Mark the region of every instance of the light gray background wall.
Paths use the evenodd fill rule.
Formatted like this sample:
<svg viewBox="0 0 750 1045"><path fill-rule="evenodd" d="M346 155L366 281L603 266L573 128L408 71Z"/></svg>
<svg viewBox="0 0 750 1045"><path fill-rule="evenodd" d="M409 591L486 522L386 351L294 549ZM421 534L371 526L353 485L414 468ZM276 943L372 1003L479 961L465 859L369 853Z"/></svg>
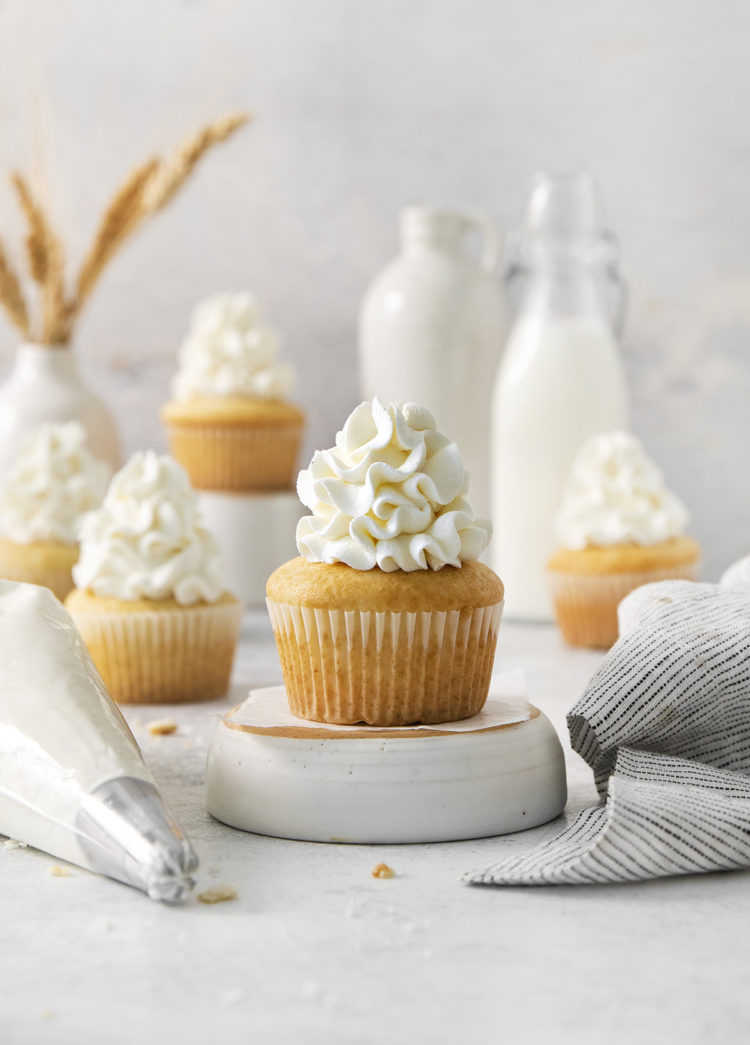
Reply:
<svg viewBox="0 0 750 1045"><path fill-rule="evenodd" d="M284 335L287 353L300 369L299 395L313 414L308 448L328 442L358 397L355 348L356 310L366 282L395 250L395 213L405 201L422 200L486 207L506 229L517 221L529 176L535 169L592 169L601 180L610 223L619 233L633 297L624 352L634 398L635 426L693 512L695 533L706 544L708 576L750 549L750 120L750 7L737 0L631 0L626 5L585 0L381 0L0 0L0 171L21 164L43 185L72 255L79 256L109 195L129 166L228 108L251 107L257 124L211 155L174 206L133 240L102 281L78 333L80 355L93 379L115 403L128 448L164 444L155 411L166 396L174 355L194 301L220 288L253 288ZM0 183L0 228L17 243L21 229L7 186ZM4 326L0 332L2 363L7 370L15 338Z"/></svg>

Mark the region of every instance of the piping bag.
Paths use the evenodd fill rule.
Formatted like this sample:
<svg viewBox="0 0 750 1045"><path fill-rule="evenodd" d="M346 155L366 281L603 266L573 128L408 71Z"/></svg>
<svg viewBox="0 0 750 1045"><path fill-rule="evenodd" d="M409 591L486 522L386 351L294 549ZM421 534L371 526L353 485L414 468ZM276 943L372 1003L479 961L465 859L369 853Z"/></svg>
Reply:
<svg viewBox="0 0 750 1045"><path fill-rule="evenodd" d="M190 873L197 867L197 856L167 809L130 730L117 706L112 701L68 613L48 588L0 580L0 832L56 856L145 891L152 899L175 903L185 900L194 883Z"/></svg>

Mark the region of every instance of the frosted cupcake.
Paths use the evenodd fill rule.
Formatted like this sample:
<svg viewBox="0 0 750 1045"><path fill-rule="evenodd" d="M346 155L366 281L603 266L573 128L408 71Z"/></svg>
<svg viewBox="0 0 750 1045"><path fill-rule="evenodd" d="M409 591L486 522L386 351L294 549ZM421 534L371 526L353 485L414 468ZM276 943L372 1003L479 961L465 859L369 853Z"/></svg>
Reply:
<svg viewBox="0 0 750 1045"><path fill-rule="evenodd" d="M120 702L153 703L210 700L227 692L242 610L236 598L227 591L223 568L213 536L200 525L195 495L184 470L170 458L150 451L136 453L112 481L101 508L85 517L81 531L81 557L73 572L76 588L65 602L112 697Z"/></svg>
<svg viewBox="0 0 750 1045"><path fill-rule="evenodd" d="M305 417L301 409L286 400L294 377L291 366L277 362L279 339L277 333L263 322L255 299L250 293L222 294L213 296L196 307L189 332L179 351L179 369L172 386L173 400L162 407L161 416L166 426L171 454L186 468L195 489L231 491L272 491L292 488Z"/></svg>
<svg viewBox="0 0 750 1045"><path fill-rule="evenodd" d="M317 452L297 481L300 499L313 513L300 519L296 535L300 556L279 567L268 580L267 599L291 711L299 717L321 721L390 726L451 721L477 714L487 697L503 601L503 585L493 571L476 560L489 541L490 523L475 519L466 495L468 481L457 445L439 433L430 412L412 403L382 405L378 399L360 404L349 417L331 449Z"/></svg>
<svg viewBox="0 0 750 1045"><path fill-rule="evenodd" d="M108 466L94 457L87 447L85 430L76 422L45 424L39 427L23 445L13 465L4 478L0 492L0 578L38 584L49 588L62 600L73 587L72 569L79 556L78 531L83 515L100 504L105 493L110 473Z"/></svg>
<svg viewBox="0 0 750 1045"><path fill-rule="evenodd" d="M690 517L685 506L664 484L661 471L651 462L638 438L620 431L596 436L584 443L575 460L556 524L561 546L547 565L558 624L567 642L577 647L608 648L618 637L617 606L630 591L644 584L665 579L697 579L701 551L696 541L684 534Z"/></svg>

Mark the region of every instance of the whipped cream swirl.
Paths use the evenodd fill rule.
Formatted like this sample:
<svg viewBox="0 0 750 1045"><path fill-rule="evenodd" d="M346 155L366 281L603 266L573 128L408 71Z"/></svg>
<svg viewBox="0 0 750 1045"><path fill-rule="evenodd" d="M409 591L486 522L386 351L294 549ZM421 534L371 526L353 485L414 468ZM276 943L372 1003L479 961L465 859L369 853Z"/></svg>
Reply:
<svg viewBox="0 0 750 1045"><path fill-rule="evenodd" d="M689 520L689 514L683 502L665 487L662 473L648 457L640 441L629 432L617 431L594 436L584 443L576 456L556 524L558 537L564 547L575 550L591 546L607 546L622 544L652 545L683 534Z"/></svg>
<svg viewBox="0 0 750 1045"><path fill-rule="evenodd" d="M386 571L440 570L445 565L460 566L462 561L478 558L490 539L490 521L476 520L465 495L469 481L457 445L437 431L433 416L425 409L413 403L383 405L377 398L359 405L348 418L330 450L316 451L308 468L299 473L297 489L301 501L314 513L299 520L296 537L299 551L308 561L330 563L341 562L361 571L377 566Z"/></svg>
<svg viewBox="0 0 750 1045"><path fill-rule="evenodd" d="M40 541L76 545L82 516L101 504L111 472L107 464L95 458L86 445L86 431L77 421L61 423L47 423L40 426L23 445L15 461L4 478L0 492L0 534L17 543L24 544Z"/></svg>
<svg viewBox="0 0 750 1045"><path fill-rule="evenodd" d="M190 330L179 351L179 369L171 387L176 400L185 401L200 397L218 396L223 397L235 396L279 400L288 395L295 374L290 366L276 361L280 341L276 331L263 323L257 303L251 293L220 293L202 302L194 310Z"/></svg>
<svg viewBox="0 0 750 1045"><path fill-rule="evenodd" d="M72 573L78 589L87 589L99 596L129 600L146 599L161 600L173 597L180 605L191 605L200 601L215 602L226 589L224 569L214 537L200 525L197 500L186 473L171 457L150 451L136 453L114 477L100 509L85 516L81 530L81 556Z"/></svg>
<svg viewBox="0 0 750 1045"><path fill-rule="evenodd" d="M723 587L738 588L744 590L750 591L750 554L734 563L724 571L720 579L720 583Z"/></svg>

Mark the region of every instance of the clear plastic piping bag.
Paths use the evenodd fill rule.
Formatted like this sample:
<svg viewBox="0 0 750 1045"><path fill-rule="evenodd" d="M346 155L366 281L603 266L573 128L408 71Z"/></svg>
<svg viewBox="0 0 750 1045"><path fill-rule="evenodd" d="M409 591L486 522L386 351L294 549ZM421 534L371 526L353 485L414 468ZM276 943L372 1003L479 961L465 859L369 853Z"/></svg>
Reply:
<svg viewBox="0 0 750 1045"><path fill-rule="evenodd" d="M197 857L165 805L122 714L110 698L69 615L48 589L0 580L0 832L73 863L142 889L153 899L176 903L185 899L195 883L190 874L197 866Z"/></svg>

